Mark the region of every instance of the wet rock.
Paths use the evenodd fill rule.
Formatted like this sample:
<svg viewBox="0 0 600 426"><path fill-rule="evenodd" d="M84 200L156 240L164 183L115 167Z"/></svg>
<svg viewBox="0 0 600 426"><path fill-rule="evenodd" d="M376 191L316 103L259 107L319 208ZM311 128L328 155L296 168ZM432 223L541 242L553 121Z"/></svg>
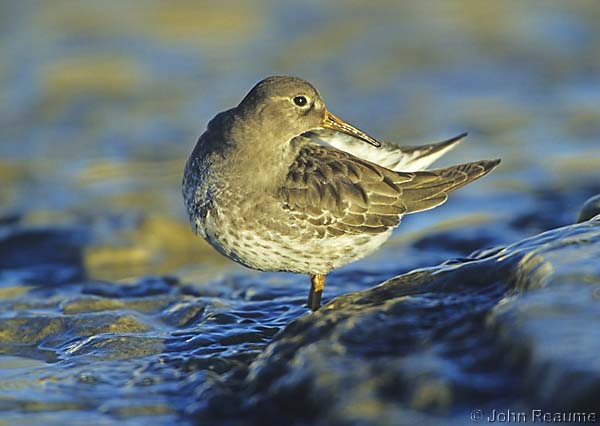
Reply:
<svg viewBox="0 0 600 426"><path fill-rule="evenodd" d="M489 414L492 409L595 410L600 406L600 328L600 221L591 221L546 232L501 249L483 252L467 260L415 271L392 279L370 290L343 295L333 300L319 311L294 321L263 351L238 382L229 383L229 388L241 389L238 394L218 392L210 398L209 408L200 414L201 419L244 420L244 424L305 424L328 425L363 424L394 425L423 423L467 424L472 410L480 409Z"/></svg>
<svg viewBox="0 0 600 426"><path fill-rule="evenodd" d="M588 199L584 204L580 211L577 219L577 223L580 223L589 220L598 215L600 215L600 194Z"/></svg>

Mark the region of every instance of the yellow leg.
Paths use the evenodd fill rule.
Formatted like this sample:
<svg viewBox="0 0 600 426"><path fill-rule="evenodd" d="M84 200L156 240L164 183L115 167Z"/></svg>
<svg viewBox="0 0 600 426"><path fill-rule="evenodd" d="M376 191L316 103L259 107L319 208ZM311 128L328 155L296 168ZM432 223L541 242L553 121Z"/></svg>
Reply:
<svg viewBox="0 0 600 426"><path fill-rule="evenodd" d="M315 275L310 275L311 282L311 286L309 294L307 303L309 308L313 311L319 310L322 293L325 286L325 275L321 274Z"/></svg>

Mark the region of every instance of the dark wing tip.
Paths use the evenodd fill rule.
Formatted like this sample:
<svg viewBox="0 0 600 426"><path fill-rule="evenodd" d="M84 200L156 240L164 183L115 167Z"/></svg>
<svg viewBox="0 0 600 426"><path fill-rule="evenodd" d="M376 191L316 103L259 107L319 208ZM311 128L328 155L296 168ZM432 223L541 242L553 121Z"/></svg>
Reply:
<svg viewBox="0 0 600 426"><path fill-rule="evenodd" d="M499 158L491 160L483 160L482 159L481 164L487 172L491 171L495 168L500 164L502 160Z"/></svg>
<svg viewBox="0 0 600 426"><path fill-rule="evenodd" d="M465 138L468 134L467 132L463 132L463 133L437 143L409 148L404 148L404 150L408 152L412 150L413 151L419 152L418 158L428 157L437 153L445 151L452 149Z"/></svg>
<svg viewBox="0 0 600 426"><path fill-rule="evenodd" d="M454 137L453 137L439 143L445 144L449 144L451 143L460 141L468 136L468 132L464 132L460 134Z"/></svg>
<svg viewBox="0 0 600 426"><path fill-rule="evenodd" d="M450 167L445 170L449 175L452 175L456 172L466 174L466 179L456 183L448 188L447 192L453 191L463 186L488 174L496 168L501 161L501 159L495 159L491 160L483 160Z"/></svg>
<svg viewBox="0 0 600 426"><path fill-rule="evenodd" d="M464 132L458 135L442 141L434 144L432 145L440 147L445 147L449 145L452 145L456 144L464 139L468 136L468 132Z"/></svg>
<svg viewBox="0 0 600 426"><path fill-rule="evenodd" d="M467 183L480 177L486 175L496 168L501 161L501 159L495 159L491 160L482 160L449 167L446 170L451 173L454 171L460 171L466 173L468 179L463 183Z"/></svg>

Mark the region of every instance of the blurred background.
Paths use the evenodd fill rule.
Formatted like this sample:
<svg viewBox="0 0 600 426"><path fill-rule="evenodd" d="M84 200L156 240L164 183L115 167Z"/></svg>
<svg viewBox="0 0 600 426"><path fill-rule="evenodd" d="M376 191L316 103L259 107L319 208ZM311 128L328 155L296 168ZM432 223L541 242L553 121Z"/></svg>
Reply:
<svg viewBox="0 0 600 426"><path fill-rule="evenodd" d="M184 210L180 187L184 163L210 118L235 105L256 82L269 75L288 74L305 78L317 86L331 111L378 138L408 145L436 142L469 131L469 138L436 165L502 157L502 165L488 177L456 192L443 207L407 218L388 244L375 255L333 273L326 297L369 286L418 266L434 265L480 248L502 245L573 222L583 201L600 191L600 7L599 1L364 1L139 1L102 0L4 1L0 1L0 294L4 314L0 315L0 378L6 378L0 406L48 413L59 424L66 424L57 412L77 404L65 396L84 384L108 384L88 389L89 396L80 418L73 414L68 424L90 424L85 410L97 404L123 421L144 412L169 413L170 403L146 401L139 411L119 406L139 397L135 386L169 382L171 376L158 367L166 359L192 361L205 349L202 340L190 343L200 332L228 337L238 313L214 314L247 302L253 293L273 302L273 308L259 307L253 336L246 323L233 331L249 337L230 340L214 352L244 354L245 365L282 326L306 312L301 307L307 287L305 277L254 273L225 259L192 234ZM144 278L163 274L221 296L230 289L238 300L187 299L173 307L171 283ZM135 374L131 362L90 370L88 356L114 360L137 356ZM67 391L61 403L55 403L40 383ZM167 350L162 345L185 327L190 334ZM203 328L217 317L223 321L221 328ZM158 386L146 395L164 395L168 391ZM100 334L114 346L93 343ZM183 371L178 379L202 382ZM206 302L210 313L195 316ZM138 282L134 290L117 283ZM61 361L53 371L45 363ZM114 340L122 333L134 340ZM100 321L89 312L104 312ZM353 270L368 274L360 280ZM34 424L54 424L45 418Z"/></svg>
<svg viewBox="0 0 600 426"><path fill-rule="evenodd" d="M380 138L403 144L417 144L441 140L467 130L470 137L441 164L502 156L503 166L469 192L573 191L597 182L600 174L600 6L595 1L562 2L510 1L411 2L309 1L305 2L159 1L132 2L91 0L40 2L0 2L0 217L34 225L78 224L94 232L83 257L91 277L115 279L150 273L180 273L202 278L236 266L216 255L190 233L179 190L184 163L210 117L236 104L255 83L267 75L288 74L303 77L318 87L333 112ZM437 211L420 220L409 218L405 231L453 217L451 206L439 218ZM583 195L562 206L572 218ZM516 207L502 202L490 209L497 216L504 207ZM469 204L469 211L479 211L481 203Z"/></svg>

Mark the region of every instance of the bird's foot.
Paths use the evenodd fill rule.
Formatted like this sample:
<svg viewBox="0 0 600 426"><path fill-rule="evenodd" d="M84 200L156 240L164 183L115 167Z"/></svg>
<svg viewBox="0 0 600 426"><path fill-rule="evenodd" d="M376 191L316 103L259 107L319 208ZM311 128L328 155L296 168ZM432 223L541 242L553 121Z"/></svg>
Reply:
<svg viewBox="0 0 600 426"><path fill-rule="evenodd" d="M325 285L325 275L319 274L315 275L311 275L311 287L310 289L307 303L309 308L314 312L320 308L321 299L323 290Z"/></svg>

